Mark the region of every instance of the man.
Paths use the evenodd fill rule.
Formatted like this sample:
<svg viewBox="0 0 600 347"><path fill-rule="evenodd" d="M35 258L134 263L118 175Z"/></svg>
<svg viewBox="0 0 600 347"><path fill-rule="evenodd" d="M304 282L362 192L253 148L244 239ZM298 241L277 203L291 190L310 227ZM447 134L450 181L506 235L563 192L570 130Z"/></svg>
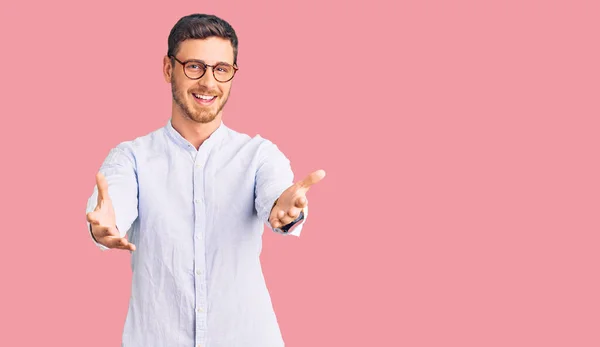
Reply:
<svg viewBox="0 0 600 347"><path fill-rule="evenodd" d="M122 347L280 347L284 344L264 280L259 259L264 223L278 233L299 236L308 211L306 191L325 176L323 169L316 171L296 183L288 160L273 143L259 136L251 137L228 128L222 121L224 107L228 99L237 67L237 38L234 29L225 21L215 16L196 14L180 18L171 31L168 40L168 52L163 61L164 78L172 87L172 114L165 126L146 135L119 144L109 152L96 177L97 183L87 205L87 219L93 241L102 249L119 249L132 251L132 290L122 338Z"/></svg>

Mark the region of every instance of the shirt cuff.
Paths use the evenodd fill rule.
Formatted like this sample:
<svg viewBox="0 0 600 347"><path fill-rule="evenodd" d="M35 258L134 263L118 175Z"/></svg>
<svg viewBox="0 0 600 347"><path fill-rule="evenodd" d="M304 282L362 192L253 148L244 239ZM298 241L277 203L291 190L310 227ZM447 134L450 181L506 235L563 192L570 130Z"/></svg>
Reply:
<svg viewBox="0 0 600 347"><path fill-rule="evenodd" d="M298 237L299 237L306 221L308 214L308 205L303 209L304 217L304 218L298 222L294 229L290 232L281 232L276 230L274 231L278 233L286 236L288 235L292 235Z"/></svg>

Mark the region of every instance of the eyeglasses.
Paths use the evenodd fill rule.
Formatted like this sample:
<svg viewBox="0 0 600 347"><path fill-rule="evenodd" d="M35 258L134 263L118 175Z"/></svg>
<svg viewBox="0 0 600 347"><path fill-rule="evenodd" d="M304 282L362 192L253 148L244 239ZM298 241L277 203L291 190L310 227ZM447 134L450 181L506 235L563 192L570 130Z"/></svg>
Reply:
<svg viewBox="0 0 600 347"><path fill-rule="evenodd" d="M235 74L238 69L238 67L231 65L227 63L219 63L215 65L210 65L198 60L190 60L183 62L179 60L174 56L170 55L170 57L180 63L183 67L184 74L190 79L195 80L202 78L206 72L207 68L210 67L212 68L214 78L219 82L223 83L232 80Z"/></svg>

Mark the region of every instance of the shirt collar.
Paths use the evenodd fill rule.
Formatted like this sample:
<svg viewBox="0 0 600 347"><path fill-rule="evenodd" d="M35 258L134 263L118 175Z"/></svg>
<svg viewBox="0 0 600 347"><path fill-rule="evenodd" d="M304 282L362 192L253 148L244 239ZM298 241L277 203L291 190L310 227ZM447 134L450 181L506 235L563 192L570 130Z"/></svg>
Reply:
<svg viewBox="0 0 600 347"><path fill-rule="evenodd" d="M165 126L165 129L170 138L178 145L183 148L190 151L196 151L195 147L178 132L172 125L172 118L170 118ZM218 142L224 138L227 132L227 128L222 120L221 120L216 130L202 143L201 147L211 147Z"/></svg>

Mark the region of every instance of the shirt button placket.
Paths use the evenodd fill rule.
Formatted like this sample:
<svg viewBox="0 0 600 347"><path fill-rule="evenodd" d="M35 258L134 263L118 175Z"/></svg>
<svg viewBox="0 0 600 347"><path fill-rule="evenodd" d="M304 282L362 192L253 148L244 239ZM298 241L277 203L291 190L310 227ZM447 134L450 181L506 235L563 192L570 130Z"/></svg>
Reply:
<svg viewBox="0 0 600 347"><path fill-rule="evenodd" d="M195 310L196 320L196 338L197 346L202 346L206 335L206 299L204 288L205 288L205 239L203 235L206 218L203 191L204 193L204 184L203 161L203 157L202 153L198 153L194 167L194 201L195 223L194 221L195 248L194 252L195 256L195 284L196 306Z"/></svg>

